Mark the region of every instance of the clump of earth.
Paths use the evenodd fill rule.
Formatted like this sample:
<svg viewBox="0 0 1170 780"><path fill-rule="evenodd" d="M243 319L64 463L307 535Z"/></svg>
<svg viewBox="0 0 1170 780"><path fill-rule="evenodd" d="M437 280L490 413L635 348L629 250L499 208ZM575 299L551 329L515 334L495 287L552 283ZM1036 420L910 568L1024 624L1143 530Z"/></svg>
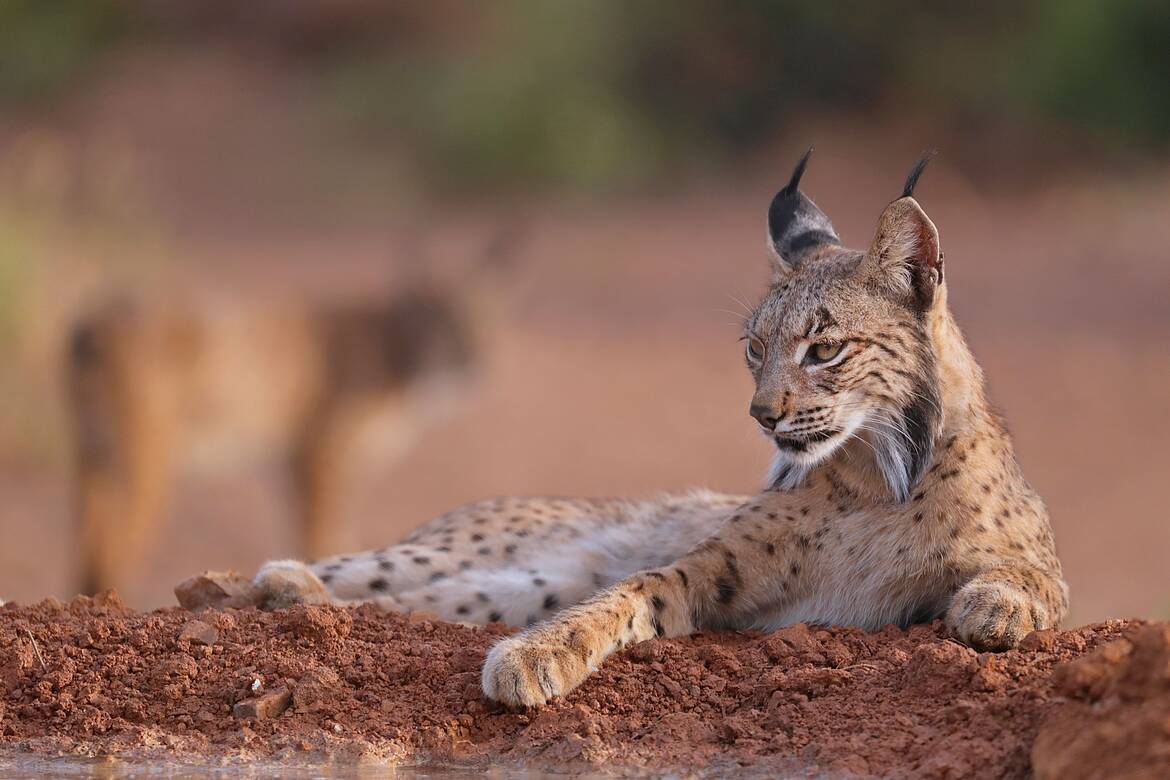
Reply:
<svg viewBox="0 0 1170 780"><path fill-rule="evenodd" d="M1035 632L1010 653L978 653L948 638L940 624L873 631L796 625L771 633L713 633L641 643L613 656L577 691L538 710L512 710L482 698L479 669L488 646L511 630L504 626L468 627L368 608L302 606L267 613L251 606L133 612L112 593L100 597L0 607L0 766L33 755L213 764L240 763L513 766L634 773L645 768L675 768L699 774L801 772L864 776L1085 778L1170 776L1170 624L1117 620L1071 630Z"/></svg>

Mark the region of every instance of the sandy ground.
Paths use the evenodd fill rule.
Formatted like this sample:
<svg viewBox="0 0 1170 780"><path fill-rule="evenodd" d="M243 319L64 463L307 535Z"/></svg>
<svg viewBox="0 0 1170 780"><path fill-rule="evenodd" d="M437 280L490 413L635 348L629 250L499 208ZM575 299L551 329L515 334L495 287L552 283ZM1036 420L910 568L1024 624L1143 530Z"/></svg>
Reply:
<svg viewBox="0 0 1170 780"><path fill-rule="evenodd" d="M819 149L806 183L848 243L863 245L930 130L905 124L867 129L839 120L808 124L748 168L674 181L657 193L580 203L520 199L503 210L522 213L530 226L515 276L499 301L504 317L486 328L484 374L457 411L398 466L363 458L354 479L337 548L387 545L438 513L469 500L500 494L628 495L703 485L733 492L753 490L765 471L769 452L746 413L751 387L736 340L738 301L755 301L767 279L762 240L765 207L799 147L814 139ZM1170 418L1163 412L1170 389L1170 220L1170 178L1165 171L1044 170L1029 190L999 188L949 163L945 148L919 187L922 201L940 228L947 261L950 301L989 377L991 392L1014 432L1026 474L1048 502L1072 594L1071 625L1125 616L1170 617L1165 551L1169 548ZM100 147L102 139L119 139L149 205L148 217L164 236L158 274L171 285L230 292L247 300L280 290L309 298L349 295L391 283L401 268L397 229L412 212L377 188L359 192L351 177L326 182L307 178L334 154L290 116L296 95L260 68L191 58L132 64L92 87L45 125L63 142ZM172 604L171 583L204 568L254 570L264 559L293 552L286 484L275 457L252 466L181 472L152 554L119 585L128 603L140 609ZM0 596L25 602L73 594L69 475L64 461L24 465L0 454ZM449 204L427 215L425 231L439 258L464 258L491 229L499 211ZM93 246L71 244L46 287L46 312L72 273L99 265ZM60 420L59 388L49 387L34 414Z"/></svg>
<svg viewBox="0 0 1170 780"><path fill-rule="evenodd" d="M1115 621L1071 631L1034 633L1012 652L982 655L943 637L940 624L874 632L794 626L769 634L702 634L686 639L649 641L610 658L579 690L538 710L510 711L482 698L477 680L485 649L508 629L500 625L474 629L363 608L302 607L271 613L248 610L134 612L111 596L0 609L0 768L38 756L97 757L211 765L253 762L288 764L497 766L624 773L650 768L716 776L724 773L916 777L1157 777L1170 770L1170 625Z"/></svg>

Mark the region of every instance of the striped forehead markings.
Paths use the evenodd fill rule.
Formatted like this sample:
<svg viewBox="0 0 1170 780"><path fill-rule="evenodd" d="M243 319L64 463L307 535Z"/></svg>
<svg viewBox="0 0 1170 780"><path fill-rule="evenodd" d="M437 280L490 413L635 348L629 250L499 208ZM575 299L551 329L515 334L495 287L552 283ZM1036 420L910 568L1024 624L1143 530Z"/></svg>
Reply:
<svg viewBox="0 0 1170 780"><path fill-rule="evenodd" d="M810 324L805 333L805 338L810 338L832 327L836 327L838 323L825 306L821 305L813 316Z"/></svg>

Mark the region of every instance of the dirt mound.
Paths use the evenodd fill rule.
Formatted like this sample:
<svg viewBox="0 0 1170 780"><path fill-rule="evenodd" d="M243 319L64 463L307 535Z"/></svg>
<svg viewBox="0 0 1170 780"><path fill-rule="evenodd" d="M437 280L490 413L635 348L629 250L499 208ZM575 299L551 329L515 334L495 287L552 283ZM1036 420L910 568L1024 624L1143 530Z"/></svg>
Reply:
<svg viewBox="0 0 1170 780"><path fill-rule="evenodd" d="M1057 692L1074 700L1055 709L1045 720L1032 751L1033 765L1039 778L1170 778L1170 625L1158 623L1129 633L1129 638L1112 643L1057 669L1055 679Z"/></svg>
<svg viewBox="0 0 1170 780"><path fill-rule="evenodd" d="M1070 631L1034 633L1018 651L982 655L944 638L939 625L866 632L793 626L770 634L701 634L688 639L650 641L615 656L577 692L538 711L512 712L482 698L477 677L484 652L504 627L470 628L360 608L299 607L272 613L252 609L134 612L110 597L0 608L0 758L24 754L98 755L218 763L246 760L304 763L333 761L479 765L487 762L617 770L643 767L789 769L924 777L1019 776L1028 775L1031 757L1042 774L1067 777L1105 760L1120 769L1125 754L1166 761L1170 627L1115 621Z"/></svg>

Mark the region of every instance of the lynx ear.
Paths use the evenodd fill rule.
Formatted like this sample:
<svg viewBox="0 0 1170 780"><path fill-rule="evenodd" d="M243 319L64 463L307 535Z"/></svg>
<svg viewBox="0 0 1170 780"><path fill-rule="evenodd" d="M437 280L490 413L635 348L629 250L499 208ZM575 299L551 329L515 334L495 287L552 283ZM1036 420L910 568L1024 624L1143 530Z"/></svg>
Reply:
<svg viewBox="0 0 1170 780"><path fill-rule="evenodd" d="M913 197L913 191L922 172L930 158L929 154L918 161L909 175L901 197L890 204L881 215L874 240L868 252L867 261L874 270L875 275L896 292L911 296L924 309L933 302L936 289L943 281L943 261L936 227Z"/></svg>
<svg viewBox="0 0 1170 780"><path fill-rule="evenodd" d="M810 148L799 161L787 185L777 193L772 202L768 214L768 246L772 255L773 279L778 280L788 275L807 256L815 249L825 245L840 245L840 241L828 217L805 195L799 189L799 184L813 150Z"/></svg>

